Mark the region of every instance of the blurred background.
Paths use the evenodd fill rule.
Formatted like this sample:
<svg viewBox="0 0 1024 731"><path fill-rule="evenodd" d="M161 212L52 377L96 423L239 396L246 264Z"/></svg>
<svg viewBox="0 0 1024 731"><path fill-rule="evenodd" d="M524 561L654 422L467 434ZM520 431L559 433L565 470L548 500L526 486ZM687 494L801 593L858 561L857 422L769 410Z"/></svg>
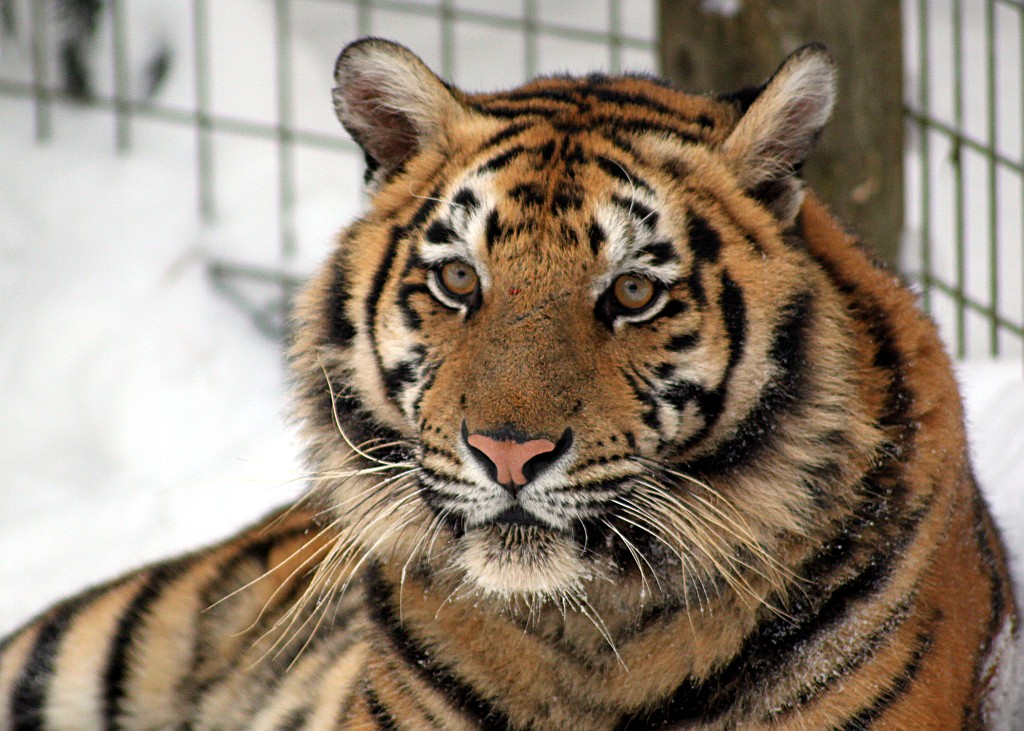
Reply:
<svg viewBox="0 0 1024 731"><path fill-rule="evenodd" d="M297 495L304 477L285 415L285 378L281 349L293 290L329 251L334 234L362 210L362 156L337 123L330 102L332 62L343 44L366 34L392 38L409 46L445 78L472 92L509 87L541 73L637 70L667 76L689 91L731 90L761 82L789 52L808 41L826 41L840 65L840 105L807 171L812 183L878 254L912 281L959 364L979 478L1019 553L1024 547L1024 127L1024 0L587 0L37 0L0 0L0 634L60 595L151 560L215 539Z"/></svg>

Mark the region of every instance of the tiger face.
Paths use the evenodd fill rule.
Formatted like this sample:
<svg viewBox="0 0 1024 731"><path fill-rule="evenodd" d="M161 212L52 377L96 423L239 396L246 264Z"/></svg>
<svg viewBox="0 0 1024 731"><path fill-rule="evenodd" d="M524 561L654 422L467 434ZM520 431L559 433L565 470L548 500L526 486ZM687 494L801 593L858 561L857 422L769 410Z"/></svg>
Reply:
<svg viewBox="0 0 1024 731"><path fill-rule="evenodd" d="M335 101L340 120L366 151L373 205L341 238L337 249L302 301L293 359L317 496L344 537L326 571L340 570L342 556L371 556L483 596L582 600L602 585L623 586L630 600L703 602L726 586L760 601L788 578L779 557L800 552L821 514L843 509L842 472L872 458L879 436L860 422L852 356L843 346L844 317L806 253L785 239L801 203L799 167L830 112L834 95L833 65L822 48L808 47L794 54L762 89L729 97L690 96L643 77L545 78L504 94L467 95L442 83L409 50L370 39L347 47L337 63ZM832 458L836 448L846 450L845 468Z"/></svg>

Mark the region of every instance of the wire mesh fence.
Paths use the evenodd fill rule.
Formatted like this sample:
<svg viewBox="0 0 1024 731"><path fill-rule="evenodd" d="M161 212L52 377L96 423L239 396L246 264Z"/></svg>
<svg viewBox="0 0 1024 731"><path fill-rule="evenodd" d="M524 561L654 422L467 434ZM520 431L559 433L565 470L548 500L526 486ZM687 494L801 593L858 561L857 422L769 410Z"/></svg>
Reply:
<svg viewBox="0 0 1024 731"><path fill-rule="evenodd" d="M1024 3L1019 0L910 0L904 4L906 63L908 81L906 114L908 122L907 237L902 259L904 269L920 286L925 307L933 314L954 354L960 358L1024 354L1024 246L1022 213L1024 206Z"/></svg>
<svg viewBox="0 0 1024 731"><path fill-rule="evenodd" d="M365 35L386 36L407 44L445 77L470 90L508 87L545 72L605 70L656 70L657 0L597 0L584 6L571 0L104 0L0 0L3 35L0 96L31 120L32 134L40 144L59 137L69 117L87 107L108 122L110 147L124 155L162 130L189 137L189 161L200 219L216 236L240 239L231 257L213 247L208 267L215 287L250 313L263 331L280 336L290 294L336 229L361 209L361 155L336 122L329 103L333 59L344 42ZM903 0L908 135L906 231L901 267L920 287L924 301L957 356L1024 355L1024 242L1022 236L1024 201L1024 0ZM261 183L241 190L224 171L241 160ZM309 199L325 201L331 215L308 210Z"/></svg>
<svg viewBox="0 0 1024 731"><path fill-rule="evenodd" d="M585 13L576 2L544 0L221 0L110 0L95 4L94 33L85 52L94 60L88 87L71 94L67 77L67 7L82 3L74 0L0 0L12 30L20 30L22 63L5 63L0 81L0 96L28 102L38 143L54 137L54 116L69 105L86 104L110 116L112 146L121 153L132 151L134 130L145 122L175 126L192 133L195 189L202 222L211 224L258 209L266 224L257 228L252 261L210 260L210 271L215 288L250 312L263 332L280 335L290 294L305 272L305 250L317 248L326 233L303 225L298 203L304 191L335 196L337 227L348 221L363 203L357 186L363 165L361 155L335 119L328 103L334 57L345 42L367 35L385 36L407 44L441 75L468 89L481 90L512 86L542 73L623 69L653 71L655 66L655 0L601 0L587 4ZM221 188L222 160L240 155L259 161L268 184L258 200L237 201ZM155 59L171 57L177 83L149 94L152 84L133 80L133 69L153 68ZM261 46L257 68L240 68L233 50L245 48L246 63L252 65L253 43ZM164 37L154 42L148 26L162 23Z"/></svg>

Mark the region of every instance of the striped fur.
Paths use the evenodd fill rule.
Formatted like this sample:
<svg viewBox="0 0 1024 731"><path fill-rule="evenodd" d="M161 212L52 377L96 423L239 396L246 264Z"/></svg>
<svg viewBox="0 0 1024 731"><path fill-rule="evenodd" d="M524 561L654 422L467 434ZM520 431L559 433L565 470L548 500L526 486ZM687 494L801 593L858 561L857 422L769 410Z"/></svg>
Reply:
<svg viewBox="0 0 1024 731"><path fill-rule="evenodd" d="M46 611L0 647L0 725L5 729L822 729L995 728L998 710L989 703L1019 623L999 539L971 474L955 381L934 329L900 281L874 263L799 180L799 168L831 111L835 72L822 48L801 48L759 89L721 97L685 95L655 80L636 77L548 78L499 95L467 95L445 85L405 48L370 39L348 46L339 60L335 101L340 119L366 151L373 205L351 228L301 299L293 355L296 413L306 433L311 489L301 504L218 546L121 578ZM507 444L552 445L549 458L525 463L526 486L499 485L468 434ZM625 307L616 289L626 280L652 286L643 307ZM460 295L443 278L451 261L475 277Z"/></svg>

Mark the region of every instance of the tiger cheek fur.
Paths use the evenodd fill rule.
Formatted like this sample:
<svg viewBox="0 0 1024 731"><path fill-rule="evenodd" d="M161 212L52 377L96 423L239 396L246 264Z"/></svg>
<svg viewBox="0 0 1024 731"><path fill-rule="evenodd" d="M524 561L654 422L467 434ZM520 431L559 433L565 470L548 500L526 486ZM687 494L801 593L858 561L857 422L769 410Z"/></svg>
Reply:
<svg viewBox="0 0 1024 731"><path fill-rule="evenodd" d="M367 154L371 206L348 230L298 302L292 360L296 417L303 430L312 486L301 504L214 548L148 568L57 606L0 645L0 728L176 727L195 729L818 729L999 728L1011 695L1018 620L1000 540L970 471L955 381L935 331L900 281L874 264L811 193L805 195L799 171L831 111L836 88L831 60L820 46L798 49L761 88L720 97L687 95L644 77L549 78L504 93L469 95L445 84L406 48L370 38L346 47L338 61L334 99L339 118Z"/></svg>

